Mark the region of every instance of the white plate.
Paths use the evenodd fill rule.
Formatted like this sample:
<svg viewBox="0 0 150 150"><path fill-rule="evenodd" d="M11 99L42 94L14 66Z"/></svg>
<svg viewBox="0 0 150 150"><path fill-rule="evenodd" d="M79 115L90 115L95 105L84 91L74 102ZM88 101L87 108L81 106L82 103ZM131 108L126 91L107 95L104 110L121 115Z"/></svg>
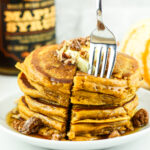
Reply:
<svg viewBox="0 0 150 150"><path fill-rule="evenodd" d="M16 132L9 127L6 123L5 119L7 114L11 109L15 107L15 105L14 101L21 96L18 94L13 94L15 95L8 96L4 98L0 99L0 130L2 130L6 132L6 134L9 134L15 138L17 138L27 143L28 143L45 148L58 149L65 149L63 150L72 149L79 149L77 150L84 149L101 149L108 148L116 146L130 142L139 138L143 135L148 134L150 131L150 124L143 128L139 131L135 133L128 135L120 137L110 139L91 141L83 141L79 142L69 141L55 141L42 139L26 136ZM139 99L140 103L139 108L145 108L149 113L150 115L150 92L146 90L142 89L141 88L138 92Z"/></svg>

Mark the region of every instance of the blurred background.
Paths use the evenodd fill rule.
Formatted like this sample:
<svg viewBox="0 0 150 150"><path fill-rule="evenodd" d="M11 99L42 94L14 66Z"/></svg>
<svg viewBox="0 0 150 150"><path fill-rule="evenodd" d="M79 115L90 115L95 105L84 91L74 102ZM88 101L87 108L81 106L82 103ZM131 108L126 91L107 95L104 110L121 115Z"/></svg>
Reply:
<svg viewBox="0 0 150 150"><path fill-rule="evenodd" d="M76 37L85 36L89 35L96 25L96 0L56 0L56 28L57 42L59 43L63 40L70 39ZM134 24L139 21L145 19L150 18L150 0L103 0L103 18L104 22L114 33L115 34L118 41L121 41L123 37L128 30L132 24Z"/></svg>

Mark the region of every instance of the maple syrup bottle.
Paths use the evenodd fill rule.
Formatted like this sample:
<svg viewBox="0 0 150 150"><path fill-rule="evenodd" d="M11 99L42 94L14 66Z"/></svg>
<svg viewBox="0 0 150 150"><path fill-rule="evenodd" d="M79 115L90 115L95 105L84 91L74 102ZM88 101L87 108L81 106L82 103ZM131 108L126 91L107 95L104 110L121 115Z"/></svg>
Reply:
<svg viewBox="0 0 150 150"><path fill-rule="evenodd" d="M0 73L3 74L9 74L14 75L18 73L18 71L15 67L16 62L22 62L27 55L33 50L44 45L50 44L54 44L56 42L55 35L55 7L54 0L0 0Z"/></svg>

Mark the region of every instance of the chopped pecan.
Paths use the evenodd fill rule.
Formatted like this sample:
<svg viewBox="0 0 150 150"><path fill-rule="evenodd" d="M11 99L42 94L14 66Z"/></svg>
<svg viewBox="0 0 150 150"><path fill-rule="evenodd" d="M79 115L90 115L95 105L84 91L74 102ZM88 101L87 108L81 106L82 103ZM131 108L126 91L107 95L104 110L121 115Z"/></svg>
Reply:
<svg viewBox="0 0 150 150"><path fill-rule="evenodd" d="M29 119L25 121L15 120L13 123L13 125L14 129L15 129L19 132L23 134L29 135L30 134L38 132L39 129L41 128L42 124L41 120L35 117L33 117L29 118Z"/></svg>
<svg viewBox="0 0 150 150"><path fill-rule="evenodd" d="M51 139L52 135L54 134L55 130L48 127L42 127L44 128L40 128L40 131L39 129L38 134L46 137L50 139Z"/></svg>
<svg viewBox="0 0 150 150"><path fill-rule="evenodd" d="M25 121L21 120L17 120L15 119L12 123L13 128L18 131L19 129L20 131L20 129L23 125Z"/></svg>
<svg viewBox="0 0 150 150"><path fill-rule="evenodd" d="M80 51L80 56L84 59L86 59L88 54L88 52L86 51Z"/></svg>
<svg viewBox="0 0 150 150"><path fill-rule="evenodd" d="M89 37L85 37L87 38L79 38L78 41L79 41L81 45L83 45L87 46L87 43L89 39Z"/></svg>
<svg viewBox="0 0 150 150"><path fill-rule="evenodd" d="M116 130L115 130L112 132L111 133L108 137L109 138L119 137L120 135L120 133Z"/></svg>
<svg viewBox="0 0 150 150"><path fill-rule="evenodd" d="M74 39L71 44L70 48L74 50L79 51L81 50L81 46L80 42L76 39Z"/></svg>
<svg viewBox="0 0 150 150"><path fill-rule="evenodd" d="M68 65L72 65L75 64L75 60L71 59L68 59L64 61L64 64Z"/></svg>
<svg viewBox="0 0 150 150"><path fill-rule="evenodd" d="M149 117L148 113L145 109L141 109L137 111L133 117L132 120L134 127L140 127L145 126L148 122L149 121Z"/></svg>
<svg viewBox="0 0 150 150"><path fill-rule="evenodd" d="M63 135L59 134L55 133L56 134L53 134L51 139L54 140L61 140L62 136Z"/></svg>
<svg viewBox="0 0 150 150"><path fill-rule="evenodd" d="M66 59L70 59L72 57L68 55L64 52L62 53L62 57Z"/></svg>

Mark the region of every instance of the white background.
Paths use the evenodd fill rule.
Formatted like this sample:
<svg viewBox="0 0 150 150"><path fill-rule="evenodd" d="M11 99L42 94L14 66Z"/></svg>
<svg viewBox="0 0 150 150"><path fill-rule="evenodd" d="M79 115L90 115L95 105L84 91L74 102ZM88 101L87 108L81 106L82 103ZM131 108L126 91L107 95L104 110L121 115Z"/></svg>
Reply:
<svg viewBox="0 0 150 150"><path fill-rule="evenodd" d="M96 6L96 0L56 0L57 20L57 39L58 43L65 39L89 35L91 31L95 28L96 24L96 14L95 10ZM110 28L115 34L118 40L121 41L126 32L131 25L143 19L150 18L150 0L103 0L103 19L106 25L110 27ZM4 133L0 131L0 150L44 150L41 148L37 148L19 141L10 137ZM4 76L0 76L0 100L4 96L6 96L17 91L19 92L19 89L17 85L17 81L16 77ZM134 142L115 148L109 150L150 150L150 135L146 135L145 137L142 137L138 140Z"/></svg>

